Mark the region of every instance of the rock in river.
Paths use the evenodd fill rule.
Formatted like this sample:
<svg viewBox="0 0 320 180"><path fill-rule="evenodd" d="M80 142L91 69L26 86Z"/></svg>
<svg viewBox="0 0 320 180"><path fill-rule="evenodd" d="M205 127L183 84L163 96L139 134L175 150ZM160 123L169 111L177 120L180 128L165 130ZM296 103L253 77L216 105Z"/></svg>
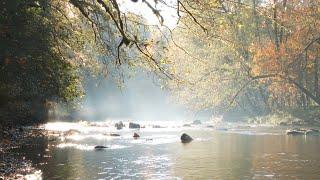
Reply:
<svg viewBox="0 0 320 180"><path fill-rule="evenodd" d="M134 133L133 137L135 138L139 138L141 136L139 134L135 133Z"/></svg>
<svg viewBox="0 0 320 180"><path fill-rule="evenodd" d="M108 147L100 145L96 146L95 145L94 149L99 150L100 149L104 149L108 148Z"/></svg>
<svg viewBox="0 0 320 180"><path fill-rule="evenodd" d="M115 127L119 130L121 130L124 126L123 122L121 121L117 123L116 122Z"/></svg>
<svg viewBox="0 0 320 180"><path fill-rule="evenodd" d="M140 125L135 123L131 123L130 121L129 126L129 128L132 129L139 129L140 127Z"/></svg>
<svg viewBox="0 0 320 180"><path fill-rule="evenodd" d="M320 135L320 131L316 129L290 129L286 131L286 134L289 135Z"/></svg>
<svg viewBox="0 0 320 180"><path fill-rule="evenodd" d="M286 133L288 135L320 135L320 131L316 129L289 129L291 130L287 130Z"/></svg>
<svg viewBox="0 0 320 180"><path fill-rule="evenodd" d="M181 142L184 143L188 143L192 141L193 140L192 137L185 133L184 132L181 136Z"/></svg>
<svg viewBox="0 0 320 180"><path fill-rule="evenodd" d="M298 129L294 129L290 130L286 130L286 134L289 135L304 135L305 133L305 131Z"/></svg>

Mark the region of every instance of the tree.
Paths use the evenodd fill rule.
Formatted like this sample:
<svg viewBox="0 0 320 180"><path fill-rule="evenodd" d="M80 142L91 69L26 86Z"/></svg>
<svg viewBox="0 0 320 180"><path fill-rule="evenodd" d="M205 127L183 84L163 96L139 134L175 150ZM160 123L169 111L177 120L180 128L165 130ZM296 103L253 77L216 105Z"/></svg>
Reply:
<svg viewBox="0 0 320 180"><path fill-rule="evenodd" d="M107 73L111 72L107 68L120 69L121 64L132 66L143 64L152 70L170 78L170 74L166 73L160 62L149 52L147 47L153 43L147 31L148 26L136 15L121 12L117 1L90 0L63 0L59 1L43 0L32 0L12 1L7 0L2 2L0 6L1 14L0 24L1 26L0 33L2 40L0 45L1 73L0 87L1 105L2 112L7 112L12 115L16 112L21 112L17 119L30 119L41 116L41 120L45 119L43 115L36 115L35 111L42 108L42 114L47 114L48 102L74 104L84 95L83 85L89 74L96 71ZM161 22L163 19L158 10L151 3L144 1Z"/></svg>
<svg viewBox="0 0 320 180"><path fill-rule="evenodd" d="M319 3L315 1L273 1L214 1L209 0L205 1L185 1L198 21L206 30L205 34L199 34L200 28L190 25L190 19L186 17L181 18L181 22L185 24L177 34L182 34L178 42L190 52L191 56L187 54L180 61L173 54L176 54L177 48L173 49L170 55L169 51L169 59L175 63L179 61L173 72L188 72L180 76L182 80L178 83L172 81L174 94L184 94L180 101L192 101L196 107L216 109L220 106L225 110L231 107L228 102L236 108L247 109L248 113L257 115L267 113L271 110L275 110L319 104L318 90L318 70L317 59L319 36ZM187 91L180 87L188 87L188 80L198 81L200 75L206 75L200 83L191 83L192 88ZM199 54L206 54L198 58L204 62L203 68L193 59ZM230 62L229 69L214 73L217 68L223 69L225 61ZM226 85L222 79L227 79L230 84ZM206 106L200 105L209 100ZM185 81L187 85L178 85ZM218 54L216 57L207 54ZM228 74L231 68L234 73ZM214 82L209 80L216 78ZM207 89L204 93L202 89ZM220 51L225 48L225 51Z"/></svg>

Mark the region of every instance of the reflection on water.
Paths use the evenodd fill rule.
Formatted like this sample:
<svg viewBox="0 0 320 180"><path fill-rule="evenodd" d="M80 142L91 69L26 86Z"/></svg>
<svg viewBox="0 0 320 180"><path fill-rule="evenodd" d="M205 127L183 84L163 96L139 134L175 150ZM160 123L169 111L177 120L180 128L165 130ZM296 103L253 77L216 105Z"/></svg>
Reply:
<svg viewBox="0 0 320 180"><path fill-rule="evenodd" d="M269 127L245 127L235 126L223 131L212 128L204 128L206 125L185 128L176 123L166 128L159 128L155 129L150 126L140 130L125 129L118 131L109 124L101 124L97 127L83 123L58 124L47 124L46 129L66 131L70 129L79 129L80 133L65 137L63 141L53 143L41 140L33 143L33 150L22 149L24 155L35 163L41 171L44 179L164 179L320 179L320 136L284 136L284 129ZM179 138L183 131L189 134L196 140L188 144L181 144ZM103 145L110 148L98 151L93 148L97 145ZM112 132L118 133L121 137L112 137L104 134ZM132 138L133 132L138 132L142 138L136 139Z"/></svg>

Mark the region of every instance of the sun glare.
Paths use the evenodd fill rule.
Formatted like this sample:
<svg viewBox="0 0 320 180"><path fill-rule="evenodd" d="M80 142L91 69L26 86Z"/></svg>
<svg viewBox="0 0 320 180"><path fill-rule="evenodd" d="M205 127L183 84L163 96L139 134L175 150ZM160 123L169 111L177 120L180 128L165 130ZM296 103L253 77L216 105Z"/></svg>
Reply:
<svg viewBox="0 0 320 180"><path fill-rule="evenodd" d="M141 16L146 19L149 25L157 25L161 26L159 19L157 17L147 5L141 1L135 2L133 2L129 0L122 0L118 3L120 4L120 8L122 12L130 12ZM171 29L175 28L177 25L178 17L176 8L173 8L176 6L176 2L175 2L171 0L164 0L165 4L159 2L159 3L155 5L154 0L146 0L154 7L156 7L156 9L160 10L160 13L164 20L164 25L170 28Z"/></svg>

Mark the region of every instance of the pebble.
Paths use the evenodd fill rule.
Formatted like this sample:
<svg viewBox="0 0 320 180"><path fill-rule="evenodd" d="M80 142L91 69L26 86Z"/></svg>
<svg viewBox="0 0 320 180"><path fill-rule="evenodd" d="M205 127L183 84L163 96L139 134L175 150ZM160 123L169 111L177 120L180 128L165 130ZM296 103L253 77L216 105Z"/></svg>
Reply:
<svg viewBox="0 0 320 180"><path fill-rule="evenodd" d="M9 129L7 128L0 129L0 136L2 139L0 142L0 179L22 179L25 175L30 174L36 172L36 169L32 167L31 161L26 160L25 156L20 156L11 149L19 148L22 144L26 144L27 139L30 137L40 137L45 135L45 131L37 129L33 129L27 130L22 127L17 128L13 128Z"/></svg>

